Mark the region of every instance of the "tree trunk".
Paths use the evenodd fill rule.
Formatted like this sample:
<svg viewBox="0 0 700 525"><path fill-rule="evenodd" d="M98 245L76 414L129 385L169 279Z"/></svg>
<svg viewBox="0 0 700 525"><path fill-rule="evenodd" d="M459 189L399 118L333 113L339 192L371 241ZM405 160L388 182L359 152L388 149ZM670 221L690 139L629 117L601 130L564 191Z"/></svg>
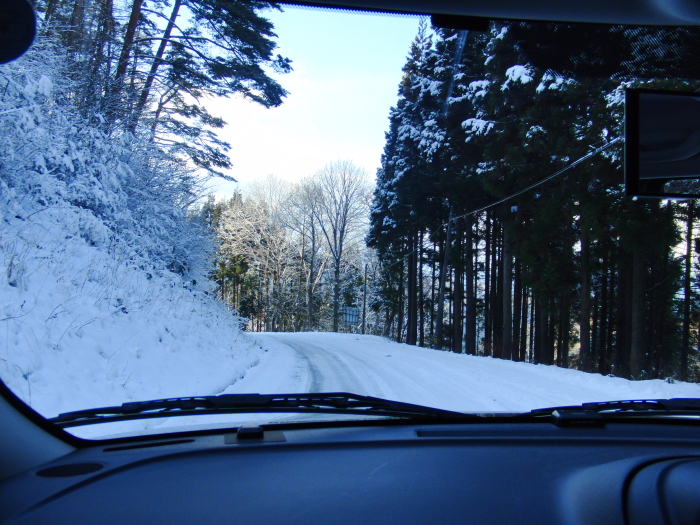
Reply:
<svg viewBox="0 0 700 525"><path fill-rule="evenodd" d="M131 120L130 129L133 132L140 118L147 101L155 77L171 35L181 4L181 0L175 0L168 23L165 30L152 64L147 78L138 100Z"/></svg>
<svg viewBox="0 0 700 525"><path fill-rule="evenodd" d="M435 336L434 344L433 348L441 349L443 346L443 328L444 306L444 297L445 285L451 252L453 207L450 206L449 218L447 226L446 238L443 263L440 268L440 278L438 294L437 314Z"/></svg>
<svg viewBox="0 0 700 525"><path fill-rule="evenodd" d="M128 67L131 50L137 26L141 11L143 0L134 0L132 6L130 18L128 22L115 77L115 92L119 91Z"/></svg>
<svg viewBox="0 0 700 525"><path fill-rule="evenodd" d="M473 219L472 215L468 215L465 219L465 230L466 234L465 243L466 252L465 257L466 305L465 324L465 353L472 355L476 355L477 347L476 305L476 294L474 285L475 279L474 251Z"/></svg>
<svg viewBox="0 0 700 525"><path fill-rule="evenodd" d="M603 275L601 285L601 309L600 314L598 344L599 348L598 359L598 372L603 375L607 374L607 337L609 317L608 310L608 305L609 301L608 294L608 279L607 258L603 257Z"/></svg>
<svg viewBox="0 0 700 525"><path fill-rule="evenodd" d="M436 243L434 241L433 246L432 269L431 292L431 298L430 321L430 339L433 346L435 342L435 294L436 272L436 259L435 255L437 251Z"/></svg>
<svg viewBox="0 0 700 525"><path fill-rule="evenodd" d="M690 341L690 315L691 293L692 248L694 201L690 200L687 208L686 235L686 251L685 264L684 287L684 305L683 328L683 335L680 362L680 370L679 379L686 382L688 375L688 360Z"/></svg>
<svg viewBox="0 0 700 525"><path fill-rule="evenodd" d="M563 345L564 323L564 295L559 296L558 315L556 343L556 357L555 362L557 366L562 367L563 355Z"/></svg>
<svg viewBox="0 0 700 525"><path fill-rule="evenodd" d="M409 237L408 249L410 249L408 261L408 298L407 302L408 314L408 321L406 342L411 345L415 345L417 341L417 326L418 310L416 300L417 295L416 290L416 271L417 265L416 238L415 234Z"/></svg>
<svg viewBox="0 0 700 525"><path fill-rule="evenodd" d="M425 306L424 287L423 264L423 231L419 232L418 247L418 288L419 298L418 302L419 316L419 324L418 328L419 334L419 344L422 348L425 344Z"/></svg>
<svg viewBox="0 0 700 525"><path fill-rule="evenodd" d="M522 311L520 333L520 337L519 360L524 362L527 361L527 346L528 312L529 296L528 289L523 285L522 298Z"/></svg>
<svg viewBox="0 0 700 525"><path fill-rule="evenodd" d="M453 253L454 265L453 302L453 321L452 326L453 330L452 345L453 352L458 353L462 353L463 347L462 343L463 327L463 284L462 279L463 275L462 238L463 240L462 218L457 218L456 223L455 248Z"/></svg>
<svg viewBox="0 0 700 525"><path fill-rule="evenodd" d="M85 6L86 0L75 0L74 6L73 8L67 42L69 47L75 51L77 48L83 34L84 18Z"/></svg>
<svg viewBox="0 0 700 525"><path fill-rule="evenodd" d="M308 280L307 285L307 329L312 332L313 329L313 287L315 278L314 273L316 245L316 240L315 229L312 223L311 228L311 244L310 263Z"/></svg>
<svg viewBox="0 0 700 525"><path fill-rule="evenodd" d="M535 320L536 306L536 302L534 292L531 295L530 323L529 324L530 328L529 333L529 355L527 361L530 362L535 362L535 346L534 344L536 328Z"/></svg>
<svg viewBox="0 0 700 525"><path fill-rule="evenodd" d="M555 300L553 296L548 297L548 310L549 314L548 323L545 364L550 365L555 365L555 334L556 330L555 304Z"/></svg>
<svg viewBox="0 0 700 525"><path fill-rule="evenodd" d="M336 258L335 262L334 275L333 300L333 332L339 332L340 289L340 281L341 277L340 272L341 261Z"/></svg>
<svg viewBox="0 0 700 525"><path fill-rule="evenodd" d="M516 361L521 360L520 355L520 330L522 319L522 289L520 263L519 259L516 258L514 266L513 286L514 290L514 299L512 311L513 313L513 329L512 356L511 358Z"/></svg>
<svg viewBox="0 0 700 525"><path fill-rule="evenodd" d="M488 356L492 355L492 343L491 332L492 320L490 302L491 297L490 294L490 279L491 275L490 271L491 257L491 224L489 212L486 212L485 225L485 251L484 274L484 355Z"/></svg>
<svg viewBox="0 0 700 525"><path fill-rule="evenodd" d="M46 10L44 14L44 20L43 18L44 26L43 28L45 31L52 20L54 15L57 8L60 3L60 0L49 0L47 4ZM47 33L48 35L48 30Z"/></svg>
<svg viewBox="0 0 700 525"><path fill-rule="evenodd" d="M402 336L403 332L404 313L404 264L403 260L399 266L400 273L399 276L398 288L399 294L398 306L397 327L397 331L395 339L397 341L401 341Z"/></svg>
<svg viewBox="0 0 700 525"><path fill-rule="evenodd" d="M511 359L512 355L513 337L512 295L512 283L513 279L512 272L512 247L508 228L504 224L503 229L503 236L502 263L503 267L502 274L502 299L503 316L502 327L502 344L501 357L504 359Z"/></svg>
<svg viewBox="0 0 700 525"><path fill-rule="evenodd" d="M548 319L549 317L548 298L543 296L539 296L536 301L535 322L535 345L533 355L534 364L546 363L547 359L547 352L549 333Z"/></svg>
<svg viewBox="0 0 700 525"><path fill-rule="evenodd" d="M617 327L616 354L615 362L616 366L615 375L622 377L628 377L629 371L630 342L632 298L633 281L630 269L632 266L632 259L631 254L627 251L623 250L619 256L621 260L618 269L618 287L619 291L617 295L618 299Z"/></svg>
<svg viewBox="0 0 700 525"><path fill-rule="evenodd" d="M634 379L640 379L644 370L646 365L645 344L645 330L644 321L646 281L645 276L646 271L645 264L645 254L642 248L636 247L633 252L632 271L632 279L633 283L632 296L630 347L630 373Z"/></svg>
<svg viewBox="0 0 700 525"><path fill-rule="evenodd" d="M570 333L570 313L571 305L570 296L565 292L562 303L562 323L563 331L561 353L562 353L561 357L560 366L568 369L569 363Z"/></svg>
<svg viewBox="0 0 700 525"><path fill-rule="evenodd" d="M591 357L590 362L590 368L585 370L592 373L595 369L596 360L595 358L598 347L599 312L600 310L600 295L597 290L593 290L592 324L591 333L590 353Z"/></svg>
<svg viewBox="0 0 700 525"><path fill-rule="evenodd" d="M492 296L490 300L492 307L493 351L492 357L501 358L503 341L502 333L503 327L503 314L501 301L503 296L503 281L501 277L503 273L503 254L501 244L501 233L498 222L494 221L492 236L492 261L491 266Z"/></svg>
<svg viewBox="0 0 700 525"><path fill-rule="evenodd" d="M579 225L580 231L581 257L580 294L580 356L584 370L590 370L591 355L590 354L590 332L591 310L590 276L589 261L590 241L587 226L582 217Z"/></svg>
<svg viewBox="0 0 700 525"><path fill-rule="evenodd" d="M616 282L616 273L614 265L610 264L609 273L609 284L607 316L608 316L606 339L606 354L605 375L611 374L613 363L613 337L616 330L614 313Z"/></svg>
<svg viewBox="0 0 700 525"><path fill-rule="evenodd" d="M394 308L389 308L386 314L385 321L384 329L382 335L387 338L391 336L391 332L394 318L395 314L394 312Z"/></svg>

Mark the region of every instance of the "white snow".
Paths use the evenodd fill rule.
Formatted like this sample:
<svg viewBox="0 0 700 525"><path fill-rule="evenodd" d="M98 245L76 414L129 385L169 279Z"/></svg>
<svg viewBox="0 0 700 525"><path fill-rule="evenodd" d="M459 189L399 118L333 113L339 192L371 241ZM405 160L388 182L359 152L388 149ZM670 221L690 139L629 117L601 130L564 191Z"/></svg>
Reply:
<svg viewBox="0 0 700 525"><path fill-rule="evenodd" d="M217 394L244 376L249 368L256 365L264 351L239 330L237 319L219 303L200 290L185 288L183 278L168 271L139 270L77 236L76 218L71 210L49 209L22 220L16 219L0 226L0 261L6 277L0 283L0 376L12 390L37 411L49 418L65 411L166 397Z"/></svg>
<svg viewBox="0 0 700 525"><path fill-rule="evenodd" d="M500 89L503 91L509 88L511 83L518 82L525 84L530 82L533 78L533 73L528 66L516 65L511 67L506 70L506 80Z"/></svg>
<svg viewBox="0 0 700 525"><path fill-rule="evenodd" d="M526 134L526 138L530 139L539 134L546 134L546 131L542 127L538 125L534 125L528 130Z"/></svg>
<svg viewBox="0 0 700 525"><path fill-rule="evenodd" d="M599 401L683 397L700 397L700 384L676 382L672 384L661 380L634 381L550 366L508 361L486 357L465 355L396 343L378 336L326 333L257 333L249 335L263 351L257 364L240 379L225 389L223 393L254 393L265 394L323 392L346 392L465 412L515 412L547 407ZM246 422L259 422L314 419L322 416L303 414L249 414L182 417L77 428L70 430L83 437L95 437L107 434L131 435L141 433L172 432L195 428L230 427ZM339 419L337 415L323 415L322 419Z"/></svg>
<svg viewBox="0 0 700 525"><path fill-rule="evenodd" d="M256 369L256 376L236 384L232 390L239 391L243 388L259 393L279 393L281 388L292 388L295 392L320 391L345 391L453 410L471 412L526 411L538 408L598 401L682 397L700 397L700 384L678 382L671 384L661 380L632 381L553 366L531 364L437 350L396 343L377 336L323 333L251 334L268 352ZM280 370L275 364L278 360L297 362L292 371L295 381L290 383L289 371ZM312 369L302 356L302 348L313 364Z"/></svg>
<svg viewBox="0 0 700 525"><path fill-rule="evenodd" d="M501 28L499 32L495 37L495 39L500 40L502 40L506 35L509 27L505 26Z"/></svg>
<svg viewBox="0 0 700 525"><path fill-rule="evenodd" d="M147 399L219 393L245 375L264 352L239 331L239 319L206 293L213 285L208 279L213 245L204 227L187 216L187 202L194 197L200 179L152 144L128 133L109 134L84 120L69 102L72 92L66 64L44 40L17 61L0 66L0 85L4 93L0 100L0 202L0 377L17 395L44 416L51 417L62 412Z"/></svg>
<svg viewBox="0 0 700 525"><path fill-rule="evenodd" d="M491 82L487 80L480 80L478 81L474 81L470 83L467 89L470 98L474 99L480 97L485 97L488 92L488 88Z"/></svg>
<svg viewBox="0 0 700 525"><path fill-rule="evenodd" d="M462 128L466 131L468 136L466 141L469 141L472 137L468 135L481 135L486 134L492 129L494 125L494 121L489 121L478 118L472 118L465 120L462 124Z"/></svg>

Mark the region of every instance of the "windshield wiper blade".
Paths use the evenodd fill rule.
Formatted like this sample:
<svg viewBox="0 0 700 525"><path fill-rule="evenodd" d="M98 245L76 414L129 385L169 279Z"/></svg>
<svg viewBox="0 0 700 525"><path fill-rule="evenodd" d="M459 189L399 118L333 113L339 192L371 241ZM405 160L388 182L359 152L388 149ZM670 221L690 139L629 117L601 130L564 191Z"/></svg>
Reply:
<svg viewBox="0 0 700 525"><path fill-rule="evenodd" d="M659 412L700 412L700 398L675 398L671 399L655 399L591 402L573 406L563 406L537 409L530 412L531 415L550 414L556 410L586 410L601 413L611 413L618 414L622 413Z"/></svg>
<svg viewBox="0 0 700 525"><path fill-rule="evenodd" d="M210 396L187 397L125 403L119 406L98 408L63 413L48 420L62 428L120 421L178 416L249 413L329 413L431 419L480 419L480 416L371 397L339 392L335 393L301 394L225 394Z"/></svg>
<svg viewBox="0 0 700 525"><path fill-rule="evenodd" d="M554 423L560 426L600 426L604 424L605 420L630 417L635 418L647 417L654 418L669 416L700 416L700 398L673 398L671 399L652 399L591 402L573 406L562 406L538 409L522 415L533 417L552 416Z"/></svg>

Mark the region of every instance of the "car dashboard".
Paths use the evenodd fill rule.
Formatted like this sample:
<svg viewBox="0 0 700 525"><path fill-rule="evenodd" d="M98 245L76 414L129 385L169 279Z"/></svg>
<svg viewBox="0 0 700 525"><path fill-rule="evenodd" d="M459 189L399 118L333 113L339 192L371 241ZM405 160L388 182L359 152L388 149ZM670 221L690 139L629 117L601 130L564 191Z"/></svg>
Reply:
<svg viewBox="0 0 700 525"><path fill-rule="evenodd" d="M700 428L693 425L653 423L610 423L600 428L562 428L550 423L414 424L400 420L399 424L346 422L331 426L310 424L267 426L261 435L239 439L236 430L208 435L182 435L94 444L0 482L0 521L10 524L51 523L93 524L154 523L359 523L481 523L595 524L698 523L700 503L696 495L700 480Z"/></svg>

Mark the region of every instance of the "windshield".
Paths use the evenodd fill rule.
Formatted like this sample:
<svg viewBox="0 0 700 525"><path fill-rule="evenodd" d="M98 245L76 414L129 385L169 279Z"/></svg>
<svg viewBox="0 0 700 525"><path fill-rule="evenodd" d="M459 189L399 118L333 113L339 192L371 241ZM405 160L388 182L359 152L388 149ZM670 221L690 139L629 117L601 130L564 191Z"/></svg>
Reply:
<svg viewBox="0 0 700 525"><path fill-rule="evenodd" d="M697 228L700 212L694 200L637 199L625 194L625 93L630 87L693 93L699 89L698 30L494 21L476 31L435 27L426 16L397 16L309 9L258 2L221 3L214 0L39 2L36 6L39 27L33 47L20 59L0 66L0 262L0 377L15 394L43 416L138 401L221 394L346 392L461 412L514 412L595 401L700 397L698 365L700 310ZM143 420L66 429L79 436L95 437L263 422L362 419L362 414L250 412ZM695 184L677 180L669 191L693 190Z"/></svg>

